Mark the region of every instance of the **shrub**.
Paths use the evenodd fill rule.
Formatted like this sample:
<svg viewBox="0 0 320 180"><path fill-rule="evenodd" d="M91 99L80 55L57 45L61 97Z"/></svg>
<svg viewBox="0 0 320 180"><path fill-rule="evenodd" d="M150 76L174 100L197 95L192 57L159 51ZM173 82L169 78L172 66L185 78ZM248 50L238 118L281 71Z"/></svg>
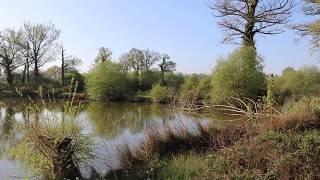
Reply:
<svg viewBox="0 0 320 180"><path fill-rule="evenodd" d="M198 87L200 79L200 78L198 75L194 74L186 78L184 82L181 86L179 100L179 102L183 109L186 106L194 105L198 102L199 96L198 98L199 92Z"/></svg>
<svg viewBox="0 0 320 180"><path fill-rule="evenodd" d="M166 72L164 75L165 82L164 82L166 86L174 88L176 90L180 89L181 85L183 84L185 79L183 74L182 73Z"/></svg>
<svg viewBox="0 0 320 180"><path fill-rule="evenodd" d="M69 72L65 73L65 84L68 85L75 84L75 82L78 82L77 91L79 92L83 92L85 89L85 80L84 76L77 71L71 71L73 72ZM74 87L71 88L74 89ZM73 83L72 81L73 79Z"/></svg>
<svg viewBox="0 0 320 180"><path fill-rule="evenodd" d="M243 97L254 98L259 94L260 90L265 90L265 77L262 71L263 70L262 61L257 54L254 48L250 47L243 47L230 54L227 59L220 59L214 69L212 75L212 79L211 84L213 89L211 95L213 101L218 102L227 97Z"/></svg>
<svg viewBox="0 0 320 180"><path fill-rule="evenodd" d="M167 87L163 86L159 85L161 84L157 84L155 85L154 85L150 92L150 96L151 96L153 102L164 103L169 101L169 91Z"/></svg>
<svg viewBox="0 0 320 180"><path fill-rule="evenodd" d="M290 96L312 95L317 94L320 92L320 71L318 67L314 66L306 66L298 70L294 70L293 68L287 68L283 71L281 76L277 77L275 80L275 87L276 93L284 102L284 99Z"/></svg>
<svg viewBox="0 0 320 180"><path fill-rule="evenodd" d="M106 61L98 64L87 74L85 79L87 86L87 92L90 98L96 100L115 100L122 99L126 95L127 83L127 79L126 75L123 71L121 66L118 64L114 63L110 61Z"/></svg>
<svg viewBox="0 0 320 180"><path fill-rule="evenodd" d="M161 78L161 73L158 71L153 71L149 70L147 71L143 71L141 74L141 84L139 89L142 91L146 91L151 89L153 85L159 82Z"/></svg>

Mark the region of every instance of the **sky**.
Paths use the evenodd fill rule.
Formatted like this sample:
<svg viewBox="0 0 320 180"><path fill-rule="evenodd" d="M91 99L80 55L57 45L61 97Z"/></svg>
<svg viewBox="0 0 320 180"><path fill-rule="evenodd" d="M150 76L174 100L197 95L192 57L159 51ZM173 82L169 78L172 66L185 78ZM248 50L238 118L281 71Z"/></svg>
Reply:
<svg viewBox="0 0 320 180"><path fill-rule="evenodd" d="M217 24L218 19L212 16L212 12L206 4L207 0L0 0L0 30L7 28L19 29L26 20L32 23L45 23L51 21L61 30L61 36L59 42L63 43L67 54L79 57L83 62L80 69L83 73L90 69L97 54L98 48L102 46L107 47L113 51L113 57L116 61L119 56L132 48L149 49L162 53L170 54L172 60L177 63L177 71L185 73L210 73L219 57L224 57L238 46L221 44L223 33ZM307 65L318 65L319 61L317 55L312 55L308 41L295 42L297 36L289 29L285 33L275 36L257 37L257 50L264 58L264 72L279 74L285 68L289 66L297 68ZM310 21L301 13L301 7L297 7L295 15L291 19L293 23Z"/></svg>

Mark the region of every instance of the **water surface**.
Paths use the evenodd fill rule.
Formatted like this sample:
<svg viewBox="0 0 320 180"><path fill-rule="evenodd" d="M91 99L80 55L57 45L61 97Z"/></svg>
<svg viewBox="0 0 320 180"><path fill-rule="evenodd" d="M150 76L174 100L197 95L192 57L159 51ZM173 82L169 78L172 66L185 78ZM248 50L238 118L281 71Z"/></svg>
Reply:
<svg viewBox="0 0 320 180"><path fill-rule="evenodd" d="M75 115L75 123L82 128L82 132L93 134L96 158L85 164L81 168L81 172L84 177L89 177L92 168L100 174L104 175L114 169L121 168L121 163L119 159L119 146L128 145L130 149L134 149L140 143L144 140L145 131L149 129L160 129L165 126L173 126L171 127L182 126L187 128L190 133L197 134L197 123L212 123L212 119L205 117L182 113L161 105L155 104L123 103L117 102L110 103L88 102L82 107L80 112ZM26 100L20 99L1 99L0 105L0 179L8 179L24 177L28 177L39 178L39 176L33 176L32 172L24 167L22 162L16 162L10 159L7 155L8 150L23 137L23 126L28 124L31 118L36 118L40 120L49 114L62 119L63 105L60 103L46 103L45 108L39 109L40 114L36 115L27 112ZM218 127L219 122L215 122Z"/></svg>

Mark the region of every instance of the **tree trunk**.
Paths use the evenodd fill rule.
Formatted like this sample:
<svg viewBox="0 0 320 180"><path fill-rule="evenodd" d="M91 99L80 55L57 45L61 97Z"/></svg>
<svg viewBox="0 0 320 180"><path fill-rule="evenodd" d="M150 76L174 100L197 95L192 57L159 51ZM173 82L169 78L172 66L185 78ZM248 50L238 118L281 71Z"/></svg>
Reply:
<svg viewBox="0 0 320 180"><path fill-rule="evenodd" d="M62 46L62 50L61 54L62 58L61 56L62 61L61 68L61 87L65 86L64 85L64 81L65 67L64 51L63 47Z"/></svg>
<svg viewBox="0 0 320 180"><path fill-rule="evenodd" d="M38 64L38 60L36 57L34 60L34 79L35 81L33 82L38 83L37 81L39 76L39 69Z"/></svg>
<svg viewBox="0 0 320 180"><path fill-rule="evenodd" d="M26 67L26 82L29 83L30 79L30 66L28 61L27 60Z"/></svg>
<svg viewBox="0 0 320 180"><path fill-rule="evenodd" d="M160 85L164 85L164 72L161 68L161 74Z"/></svg>
<svg viewBox="0 0 320 180"><path fill-rule="evenodd" d="M254 0L254 1L249 3L247 7L248 20L247 21L245 25L245 30L243 40L243 44L246 46L250 46L255 47L254 37L255 33L254 31L255 21L255 13L258 2L258 0Z"/></svg>
<svg viewBox="0 0 320 180"><path fill-rule="evenodd" d="M6 66L8 67L5 67L6 75L6 79L9 86L12 87L13 78L12 73L10 67Z"/></svg>
<svg viewBox="0 0 320 180"><path fill-rule="evenodd" d="M25 62L24 67L21 78L21 83L24 84L25 84L26 76L26 66L27 66Z"/></svg>

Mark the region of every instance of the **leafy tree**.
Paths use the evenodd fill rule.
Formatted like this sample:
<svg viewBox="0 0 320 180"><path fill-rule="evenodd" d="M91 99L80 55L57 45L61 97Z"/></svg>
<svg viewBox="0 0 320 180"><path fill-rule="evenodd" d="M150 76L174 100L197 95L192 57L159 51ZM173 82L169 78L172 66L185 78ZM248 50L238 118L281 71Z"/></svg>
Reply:
<svg viewBox="0 0 320 180"><path fill-rule="evenodd" d="M151 89L154 84L158 83L160 79L161 73L158 71L157 71L146 70L141 72L141 81L140 90L142 91L146 91Z"/></svg>
<svg viewBox="0 0 320 180"><path fill-rule="evenodd" d="M36 79L38 78L39 74L39 68L47 63L51 61L54 61L57 54L58 46L57 41L60 35L60 30L57 29L52 23L44 24L37 24L25 23L23 27L24 39L24 41L20 43L28 53L29 57L32 61L34 68L34 75Z"/></svg>
<svg viewBox="0 0 320 180"><path fill-rule="evenodd" d="M185 80L180 89L180 102L184 104L194 104L201 103L201 101L207 101L209 98L211 90L211 76L210 76L203 74L193 74L185 77Z"/></svg>
<svg viewBox="0 0 320 180"><path fill-rule="evenodd" d="M271 35L278 34L284 31L278 26L287 23L290 16L291 16L293 7L296 5L293 0L216 0L213 4L209 5L211 9L215 12L214 16L221 18L221 21L217 24L222 28L226 35L224 41L225 42L233 42L238 43L237 39L242 39L242 44L248 46L255 46L255 42L254 38L256 34L265 35Z"/></svg>
<svg viewBox="0 0 320 180"><path fill-rule="evenodd" d="M98 53L98 54L94 61L96 62L94 63L101 63L107 61L111 61L112 59L112 51L109 49L105 47L100 47Z"/></svg>
<svg viewBox="0 0 320 180"><path fill-rule="evenodd" d="M298 70L294 70L293 68L287 68L283 71L282 75L276 78L274 83L276 94L282 96L282 98L285 98L285 96L307 94L311 94L319 92L320 88L320 70L318 67L314 66L306 66Z"/></svg>
<svg viewBox="0 0 320 180"><path fill-rule="evenodd" d="M180 73L169 72L164 75L165 82L164 83L166 86L174 88L176 90L180 89L181 85L184 83L185 79L184 75L181 73Z"/></svg>
<svg viewBox="0 0 320 180"><path fill-rule="evenodd" d="M151 69L161 58L161 57L160 53L148 49L144 50L141 50L136 48L132 48L129 52L124 54L120 57L119 62L122 66L124 71L128 72L132 70L134 71L136 76L138 80L139 88L141 90L146 90L151 89L152 85L154 84L152 81L157 78L157 73L155 72Z"/></svg>
<svg viewBox="0 0 320 180"><path fill-rule="evenodd" d="M73 71L67 71L65 74L65 81L66 85L72 85L72 89L75 89L74 85L75 85L77 81L77 86L76 91L79 92L83 92L85 89L85 77L76 70L71 70Z"/></svg>
<svg viewBox="0 0 320 180"><path fill-rule="evenodd" d="M242 97L255 98L259 94L259 90L264 89L265 83L265 76L262 70L263 70L262 61L257 54L253 47L242 47L229 55L227 59L220 59L214 69L212 75L212 79L211 83L212 87L212 91L211 95L214 101L218 102L227 97Z"/></svg>
<svg viewBox="0 0 320 180"><path fill-rule="evenodd" d="M20 42L22 37L22 33L20 31L18 32L12 29L8 29L6 30L0 34L0 66L4 69L6 76L7 83L11 86L12 86L13 80L13 71L22 65L22 59L21 46L19 46L19 42Z"/></svg>
<svg viewBox="0 0 320 180"><path fill-rule="evenodd" d="M115 100L123 98L125 96L127 85L127 79L126 75L123 71L121 65L114 63L110 61L106 61L101 63L96 66L86 75L85 80L87 87L87 92L90 98L96 100Z"/></svg>
<svg viewBox="0 0 320 180"><path fill-rule="evenodd" d="M162 86L159 84L155 84L152 89L151 88L150 95L151 97L153 102L161 103L165 103L168 102L169 98L168 96L169 92L169 91L168 87Z"/></svg>
<svg viewBox="0 0 320 180"><path fill-rule="evenodd" d="M61 78L61 68L55 65L56 66L53 66L49 68L44 72L44 76L51 79L57 81L58 83Z"/></svg>

